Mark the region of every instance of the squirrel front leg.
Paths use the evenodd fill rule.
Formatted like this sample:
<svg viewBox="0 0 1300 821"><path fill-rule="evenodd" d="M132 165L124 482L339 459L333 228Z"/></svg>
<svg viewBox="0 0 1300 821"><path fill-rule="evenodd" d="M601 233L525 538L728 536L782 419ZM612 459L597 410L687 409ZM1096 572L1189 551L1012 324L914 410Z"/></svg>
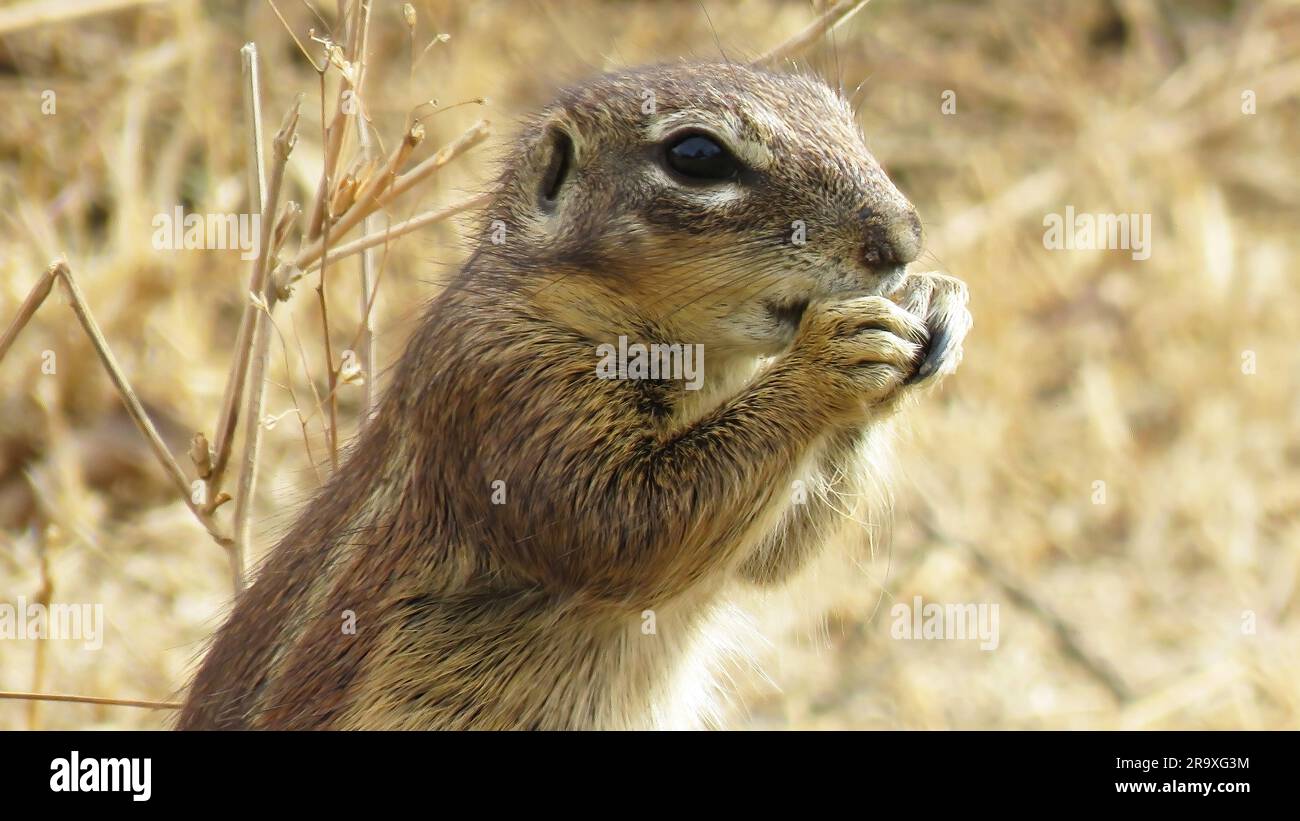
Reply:
<svg viewBox="0 0 1300 821"><path fill-rule="evenodd" d="M931 387L955 371L963 356L963 342L972 325L966 284L953 277L935 273L911 273L892 296L901 307L924 322L929 335L925 356L903 388L878 407L878 413L866 424L844 430L829 442L816 468L804 482L808 487L807 497L792 503L780 526L774 529L740 567L741 576L753 584L768 586L781 583L800 570L841 528L871 526L873 522L862 519L880 511L881 503L862 505L863 497L881 496L884 476L863 474L872 466L880 470L888 452L887 433L872 442L868 440L906 400Z"/></svg>
<svg viewBox="0 0 1300 821"><path fill-rule="evenodd" d="M828 306L806 316L792 348L740 395L685 429L662 438L647 430L618 383L597 381L575 361L566 373L538 373L537 378L562 380L545 406L511 395L494 397L494 405L510 413L495 423L510 426L510 435L485 437L476 455L479 469L508 483L512 502L482 512L512 569L535 582L558 589L582 589L605 598L651 603L682 591L714 571L735 564L786 509L790 482L836 431L864 422L881 403L889 402L917 368L928 335L923 321L883 297L867 297Z"/></svg>
<svg viewBox="0 0 1300 821"><path fill-rule="evenodd" d="M806 566L829 541L854 527L860 530L873 526L872 515L886 508L884 504L863 504L886 489L883 476L863 475L864 457L884 457L884 453L862 453L886 443L867 443L868 432L882 420L874 420L865 427L854 427L837 432L825 447L816 468L789 490L790 504L779 525L769 532L739 567L741 577L752 584L768 587L783 583ZM880 484L875 488L866 487L872 481ZM867 539L871 534L864 531L860 536Z"/></svg>

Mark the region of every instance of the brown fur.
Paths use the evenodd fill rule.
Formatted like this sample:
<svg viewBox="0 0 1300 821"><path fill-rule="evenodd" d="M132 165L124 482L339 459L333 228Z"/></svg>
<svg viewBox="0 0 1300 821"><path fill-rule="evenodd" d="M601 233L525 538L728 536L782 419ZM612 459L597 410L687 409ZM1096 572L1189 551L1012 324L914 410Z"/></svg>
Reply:
<svg viewBox="0 0 1300 821"><path fill-rule="evenodd" d="M674 65L597 78L567 92L526 127L503 173L474 254L429 310L396 367L378 414L360 435L348 459L271 554L253 587L240 598L197 674L180 719L181 728L586 728L698 726L705 718L713 651L728 640L727 588L738 583L779 584L805 564L844 517L836 500L871 487L861 461L903 399L955 368L969 320L962 285L946 276L901 274L920 248L917 216L867 151L845 103L817 80L726 65ZM635 342L704 344L705 389L687 392L679 381L597 380L595 347L621 335ZM665 135L684 126L708 130L750 167L739 183L683 187L662 170L656 153ZM538 198L565 136L573 143L573 159L554 203ZM806 225L807 244L790 242L796 219ZM493 482L504 481L506 503L493 504ZM345 610L356 614L356 635L343 632ZM807 483L808 503L795 501L795 482ZM654 612L655 633L641 632L646 610ZM488 239L504 226L504 243Z"/></svg>

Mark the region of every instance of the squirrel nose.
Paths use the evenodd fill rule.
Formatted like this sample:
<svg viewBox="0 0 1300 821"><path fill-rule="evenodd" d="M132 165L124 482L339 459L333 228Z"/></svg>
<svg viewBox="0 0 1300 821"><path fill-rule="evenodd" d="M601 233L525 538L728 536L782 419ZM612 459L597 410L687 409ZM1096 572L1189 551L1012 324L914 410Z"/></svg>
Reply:
<svg viewBox="0 0 1300 821"><path fill-rule="evenodd" d="M915 210L909 207L905 212L896 216L888 217L877 212L866 217L863 261L871 269L903 266L916 259L921 250L921 225Z"/></svg>

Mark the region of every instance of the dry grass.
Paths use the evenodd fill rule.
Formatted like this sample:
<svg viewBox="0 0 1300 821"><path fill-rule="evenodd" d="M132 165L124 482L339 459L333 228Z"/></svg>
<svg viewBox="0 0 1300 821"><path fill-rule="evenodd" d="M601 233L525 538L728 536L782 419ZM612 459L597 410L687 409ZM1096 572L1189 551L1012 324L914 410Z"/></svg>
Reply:
<svg viewBox="0 0 1300 821"><path fill-rule="evenodd" d="M968 280L976 323L961 372L919 412L902 452L903 474L891 547L847 570L827 565L765 604L759 621L770 641L761 676L738 677L735 727L1300 728L1300 351L1290 330L1300 297L1295 216L1300 194L1300 14L1285 2L874 2L809 55L815 68L854 95L869 144L924 216L929 264ZM324 156L318 76L268 6L159 2L38 26L0 15L0 99L7 115L0 150L0 323L8 323L51 260L64 253L105 336L172 453L183 460L194 430L213 436L247 292L249 264L230 251L154 251L151 218L180 204L198 213L247 211L247 157L239 47L253 39L261 52L266 140L299 91L306 95L281 199L312 203ZM101 651L62 642L0 641L0 688L153 700L173 698L231 591L227 558L184 506L134 427L57 288L0 367L0 601L103 602L108 629ZM414 37L395 3L375 3L365 98L385 157L396 148L417 105L426 134L406 167L426 159L485 117L497 125L496 146L515 116L544 100L556 84L606 66L691 56L756 56L812 19L806 4L756 0L728 5L625 2L418 2ZM329 392L313 273L274 317L261 476L252 510L262 550L330 467L324 396ZM391 362L424 302L464 251L453 222L405 234L375 252L382 281L374 315L379 363ZM990 653L967 641L891 641L889 606L917 595L929 601L1000 603L1001 646ZM1078 211L1151 214L1152 257L1135 262L1126 251L1046 251L1042 219L1070 205ZM166 713L122 706L0 701L0 727L158 727ZM463 156L384 209L392 223L480 192L493 146ZM362 315L357 256L337 263L328 290L333 363L353 342ZM364 386L340 380L337 414L344 443L366 404ZM305 4L276 4L319 63ZM957 113L941 114L944 90L956 91ZM56 91L56 114L41 113L45 89ZM1242 113L1242 91L1256 93L1257 113ZM56 353L56 374L42 373L43 351ZM1243 611L1256 615L1256 633L1242 633ZM1105 481L1105 504L1094 504L1094 482Z"/></svg>

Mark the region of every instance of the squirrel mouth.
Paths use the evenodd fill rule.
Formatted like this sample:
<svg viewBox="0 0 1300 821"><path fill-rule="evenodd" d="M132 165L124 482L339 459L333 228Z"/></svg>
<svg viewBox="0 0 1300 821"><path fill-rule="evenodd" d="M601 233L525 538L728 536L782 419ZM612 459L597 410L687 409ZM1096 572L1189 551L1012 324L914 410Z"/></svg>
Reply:
<svg viewBox="0 0 1300 821"><path fill-rule="evenodd" d="M875 285L871 290L871 295L875 295L888 297L902 285L907 276L906 266L899 265L882 273Z"/></svg>
<svg viewBox="0 0 1300 821"><path fill-rule="evenodd" d="M762 306L774 324L791 332L797 331L811 302L809 296L784 300L771 299L763 301ZM888 297L901 287L907 276L906 266L900 265L881 271L872 285L866 288L857 287L848 292L837 293L834 298L839 299L848 299L857 296L881 296Z"/></svg>

